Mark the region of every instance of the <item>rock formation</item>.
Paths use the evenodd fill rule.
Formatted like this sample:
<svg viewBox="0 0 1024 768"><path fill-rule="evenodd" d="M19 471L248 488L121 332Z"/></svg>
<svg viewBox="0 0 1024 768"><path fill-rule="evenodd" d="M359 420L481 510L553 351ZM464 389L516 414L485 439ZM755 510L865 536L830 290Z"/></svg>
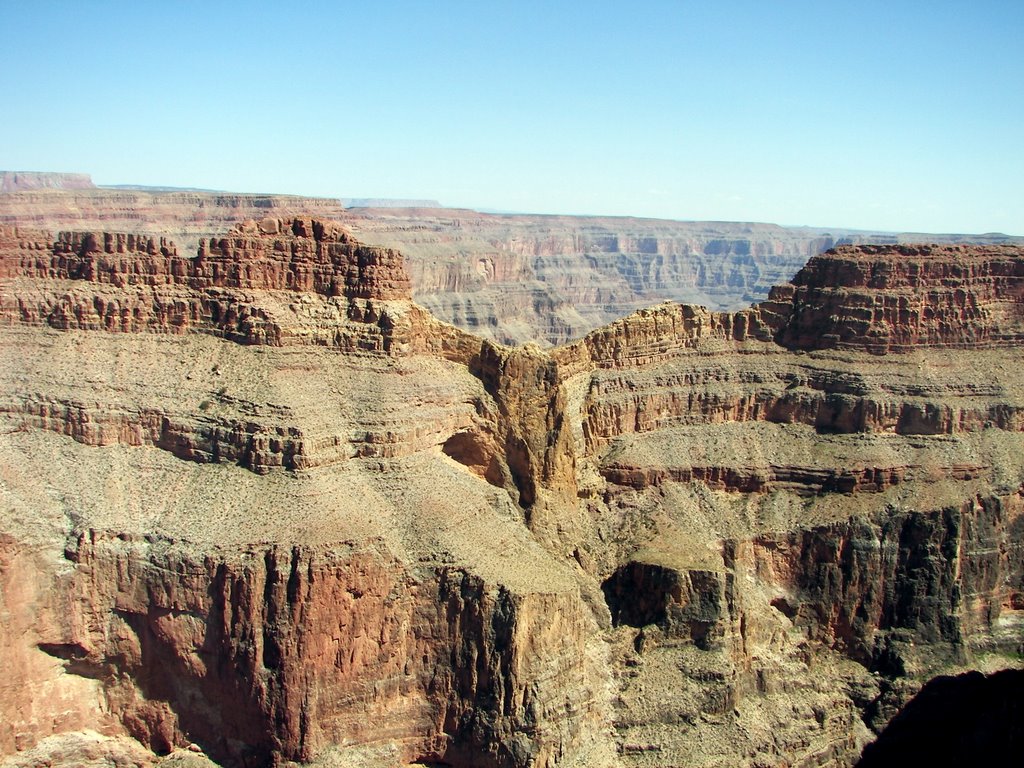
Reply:
<svg viewBox="0 0 1024 768"><path fill-rule="evenodd" d="M688 222L630 218L510 215L492 215L463 210L382 209L349 211L346 219L359 239L400 249L407 257L416 300L439 317L474 333L504 343L540 342L545 345L566 343L635 310L663 300L704 305L717 310L735 310L765 298L771 286L785 282L813 256L836 245L865 243L888 244L920 241L920 236L739 222ZM929 240L951 243L963 241L990 244L1022 240L998 235L928 235Z"/></svg>
<svg viewBox="0 0 1024 768"><path fill-rule="evenodd" d="M1019 666L1024 643L1024 392L1016 372L1024 323L1024 249L1012 246L846 246L823 254L757 306L729 313L670 303L644 309L564 346L509 348L442 323L411 301L411 281L398 251L358 243L343 226L301 216L246 221L223 236L203 238L192 257L160 235L0 231L0 639L8 669L0 693L0 752L11 765L44 764L402 765L417 762L457 766L854 765L865 746L936 673Z"/></svg>
<svg viewBox="0 0 1024 768"><path fill-rule="evenodd" d="M0 194L36 190L77 190L96 189L89 174L68 173L0 171Z"/></svg>
<svg viewBox="0 0 1024 768"><path fill-rule="evenodd" d="M0 225L29 230L129 233L142 231L153 237L173 239L185 253L194 253L200 240L222 235L245 220L282 219L300 216L337 220L345 217L345 210L336 199L266 194L240 194L192 190L163 190L147 188L93 188L44 185L30 187L20 184L0 195Z"/></svg>
<svg viewBox="0 0 1024 768"><path fill-rule="evenodd" d="M344 206L382 201L154 189L110 187L90 189L30 189L0 196L0 226L47 230L143 232L175 240L183 254L194 254L201 239L219 238L242 221L301 217L342 221L360 241L403 252L416 301L439 318L487 339L508 344L533 341L545 346L568 343L635 310L665 300L704 305L714 310L736 310L766 298L771 286L787 282L811 257L831 247L843 244L920 242L922 236L741 222L691 222L633 218L496 214L441 208L430 201L406 201L411 207L395 208L396 200L374 208ZM1024 239L993 235L927 235L927 240L944 243L1021 244Z"/></svg>

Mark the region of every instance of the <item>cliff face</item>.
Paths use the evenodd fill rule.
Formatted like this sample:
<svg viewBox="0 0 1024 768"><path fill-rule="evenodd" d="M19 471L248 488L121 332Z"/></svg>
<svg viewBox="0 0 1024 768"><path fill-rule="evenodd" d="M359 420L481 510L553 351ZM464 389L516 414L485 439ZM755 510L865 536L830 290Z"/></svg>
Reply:
<svg viewBox="0 0 1024 768"><path fill-rule="evenodd" d="M568 343L633 311L663 300L704 305L714 310L735 310L766 298L770 287L787 282L812 256L842 244L893 244L919 241L923 236L737 222L691 222L632 218L498 214L434 207L344 207L361 201L286 196L147 189L30 189L0 195L0 225L31 229L82 231L144 232L174 240L183 253L194 254L201 240L217 239L244 220L311 218L342 222L361 241L404 253L415 300L438 318L492 341L506 344L533 341L546 346ZM929 240L943 243L1020 244L1022 239L998 235L928 235Z"/></svg>
<svg viewBox="0 0 1024 768"><path fill-rule="evenodd" d="M530 759L548 763L579 736L568 693L592 695L581 675L582 640L588 626L579 604L558 595L516 594L457 568L441 567L416 573L385 555L346 548L276 547L196 561L183 548L138 541L108 541L94 531L80 535L66 554L76 573L59 603L74 613L52 618L41 650L65 661L73 673L101 680L109 712L136 738L160 755L185 738L199 742L211 758L225 763L266 764L276 759L309 760L336 744L386 746L403 759L459 759L475 765L518 765Z"/></svg>
<svg viewBox="0 0 1024 768"><path fill-rule="evenodd" d="M462 210L350 210L347 221L360 239L400 249L407 257L416 300L439 317L472 332L503 343L520 343L531 340L546 344L564 344L637 309L664 300L704 305L714 310L734 310L766 298L771 286L787 282L811 257L837 245L865 243L894 244L908 241L909 235L788 227L760 223L688 222L628 218L509 215L492 215ZM935 235L935 241L996 243L1013 238L986 236Z"/></svg>
<svg viewBox="0 0 1024 768"><path fill-rule="evenodd" d="M934 670L959 665L1011 664L1022 643L1021 572L1022 486L1020 452L1022 394L1012 376L1020 327L1021 251L1001 248L846 248L815 257L790 285L774 288L767 302L731 315L669 304L641 311L555 352L576 391L581 423L577 443L582 473L595 472L586 506L597 527L582 560L594 559L614 621L623 629L617 723L626 764L759 764L771 758L793 763L845 765Z"/></svg>
<svg viewBox="0 0 1024 768"><path fill-rule="evenodd" d="M395 338L395 319L388 311L388 302L409 297L409 283L398 252L356 244L339 227L299 218L291 220L267 219L242 224L228 237L201 241L196 258L179 257L176 245L164 238L108 233L61 233L51 247L42 236L7 228L0 236L9 249L0 273L15 282L15 290L0 300L0 315L19 322L62 328L133 332L146 330L179 334L199 330L254 344L308 343L336 345L349 349L389 349ZM272 300L254 304L252 291L273 292ZM327 298L310 304L311 295ZM27 290L17 290L19 279Z"/></svg>
<svg viewBox="0 0 1024 768"><path fill-rule="evenodd" d="M758 306L729 314L669 303L643 310L555 350L504 347L439 322L410 301L412 285L397 251L360 244L338 225L297 216L247 222L185 254L159 236L0 230L0 490L0 640L10 670L0 691L0 750L11 764L82 762L83 755L136 764L212 760L224 765L441 763L460 766L853 764L864 746L938 670L1013 667L1024 649L1024 392L1018 382L1024 252L1013 247L847 247L824 254Z"/></svg>
<svg viewBox="0 0 1024 768"><path fill-rule="evenodd" d="M324 220L338 220L345 216L344 207L335 199L263 194L235 194L214 192L95 188L41 185L29 188L20 183L0 196L0 225L34 230L98 232L144 232L151 236L171 238L186 252L193 253L201 239L222 235L244 221L277 218L314 217Z"/></svg>
<svg viewBox="0 0 1024 768"><path fill-rule="evenodd" d="M1024 271L1018 249L1004 246L978 247L956 246L890 246L839 249L827 258L814 260L793 279L793 288L775 289L771 299L791 300L796 310L778 341L785 346L799 349L858 348L880 354L890 351L907 351L922 347L953 347L1008 346L1021 339L1021 294Z"/></svg>

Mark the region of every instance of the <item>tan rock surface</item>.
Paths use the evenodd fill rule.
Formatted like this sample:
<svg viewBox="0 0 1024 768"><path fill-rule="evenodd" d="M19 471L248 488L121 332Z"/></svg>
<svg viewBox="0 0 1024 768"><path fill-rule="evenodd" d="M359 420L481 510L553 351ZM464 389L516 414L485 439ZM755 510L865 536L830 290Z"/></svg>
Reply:
<svg viewBox="0 0 1024 768"><path fill-rule="evenodd" d="M841 250L815 259L794 283L750 310L727 314L669 304L644 310L556 350L502 347L443 324L409 301L410 285L397 253L358 244L341 228L300 217L246 223L187 257L159 238L97 233L44 237L6 228L0 234L0 634L10 670L0 690L0 751L10 763L158 764L210 759L221 764L399 765L422 761L464 766L853 764L861 747L924 682L941 670L1012 666L1024 646L1024 391L1018 381L1021 249ZM839 329L828 344L813 343L814 324Z"/></svg>

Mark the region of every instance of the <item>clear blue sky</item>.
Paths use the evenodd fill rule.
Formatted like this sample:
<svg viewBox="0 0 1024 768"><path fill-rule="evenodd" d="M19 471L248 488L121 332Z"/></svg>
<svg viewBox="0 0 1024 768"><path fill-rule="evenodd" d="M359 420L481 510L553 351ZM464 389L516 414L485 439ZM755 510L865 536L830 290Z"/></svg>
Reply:
<svg viewBox="0 0 1024 768"><path fill-rule="evenodd" d="M88 172L99 184L132 183L335 196L430 197L451 205L522 211L757 221L897 230L1024 233L1024 1L867 1L487 2L85 2L0 0L4 44L0 48L0 169Z"/></svg>

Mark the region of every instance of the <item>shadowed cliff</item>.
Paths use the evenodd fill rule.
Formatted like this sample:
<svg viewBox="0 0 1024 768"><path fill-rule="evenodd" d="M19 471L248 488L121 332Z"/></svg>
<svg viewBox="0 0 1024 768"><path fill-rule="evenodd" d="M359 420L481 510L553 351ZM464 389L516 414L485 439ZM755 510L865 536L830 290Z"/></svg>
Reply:
<svg viewBox="0 0 1024 768"><path fill-rule="evenodd" d="M943 676L931 680L896 715L875 741L866 747L857 768L879 768L917 764L933 766L996 765L1012 765L1024 751L1024 670L1005 670L988 676L973 672L953 677Z"/></svg>

